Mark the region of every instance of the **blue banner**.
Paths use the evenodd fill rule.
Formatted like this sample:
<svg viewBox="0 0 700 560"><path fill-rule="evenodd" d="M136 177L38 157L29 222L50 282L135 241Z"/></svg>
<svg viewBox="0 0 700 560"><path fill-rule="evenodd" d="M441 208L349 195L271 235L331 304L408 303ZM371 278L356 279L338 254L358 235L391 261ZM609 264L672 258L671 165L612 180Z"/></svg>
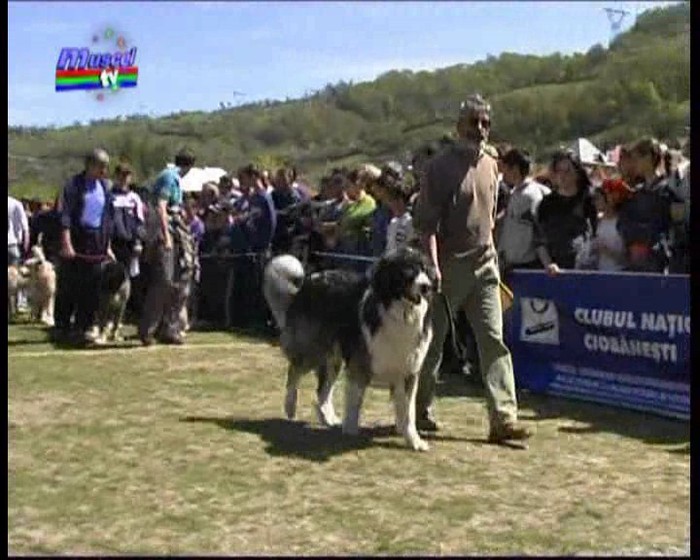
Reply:
<svg viewBox="0 0 700 560"><path fill-rule="evenodd" d="M515 271L510 280L515 302L507 322L517 384L533 392L580 399L682 419L690 419L690 283L688 275L605 274L585 272L566 272L550 278L543 271Z"/></svg>

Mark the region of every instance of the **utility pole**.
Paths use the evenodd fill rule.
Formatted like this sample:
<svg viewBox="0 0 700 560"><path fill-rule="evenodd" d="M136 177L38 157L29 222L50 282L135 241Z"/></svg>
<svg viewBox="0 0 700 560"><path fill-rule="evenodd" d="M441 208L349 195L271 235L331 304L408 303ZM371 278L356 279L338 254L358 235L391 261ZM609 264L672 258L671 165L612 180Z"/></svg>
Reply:
<svg viewBox="0 0 700 560"><path fill-rule="evenodd" d="M617 9L609 8L604 8L610 25L610 44L619 33L621 29L622 24L626 16L630 14L630 12L626 10Z"/></svg>

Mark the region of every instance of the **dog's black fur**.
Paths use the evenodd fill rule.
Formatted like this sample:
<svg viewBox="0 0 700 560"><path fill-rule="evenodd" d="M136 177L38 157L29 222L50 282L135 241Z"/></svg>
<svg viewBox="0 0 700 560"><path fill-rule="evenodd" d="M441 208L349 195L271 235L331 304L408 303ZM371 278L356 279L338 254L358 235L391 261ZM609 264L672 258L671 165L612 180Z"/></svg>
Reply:
<svg viewBox="0 0 700 560"><path fill-rule="evenodd" d="M363 333L363 326L372 338L382 329L388 310L402 301L415 306L425 300L430 305L435 284L435 275L426 258L417 251L407 249L382 258L371 269L369 277L355 272L340 270L329 270L308 275L303 273L300 263L272 261L266 269L266 298L271 307L276 308L284 324L281 328L280 345L289 361L285 409L290 419L295 415L299 377L309 370L316 370L318 382L318 397L317 412L324 425L338 424L332 405L332 389L343 363L350 366L349 370L363 390L373 376L371 352ZM432 335L430 318L423 308L417 341L428 340ZM420 274L427 275L431 285L416 283ZM397 356L398 363L407 356ZM287 307L282 303L285 299L290 302Z"/></svg>
<svg viewBox="0 0 700 560"><path fill-rule="evenodd" d="M359 336L360 326L358 311L359 303L369 283L368 279L362 275L351 271L337 270L327 270L312 274L305 278L301 287L288 309L286 333L293 333L291 338L282 335L282 346L291 361L299 361L312 368L316 368L325 363L326 358L334 345L338 343L346 360ZM319 379L320 386L325 379ZM319 377L323 377L323 373L319 371Z"/></svg>
<svg viewBox="0 0 700 560"><path fill-rule="evenodd" d="M123 263L116 261L108 261L101 264L100 277L100 293L105 294L114 294L122 287L124 283L130 281L129 273L127 268Z"/></svg>
<svg viewBox="0 0 700 560"><path fill-rule="evenodd" d="M131 281L128 268L123 263L116 261L108 261L101 264L100 269L99 296L99 303L97 317L97 325L100 332L99 340L103 341L117 339L131 291Z"/></svg>

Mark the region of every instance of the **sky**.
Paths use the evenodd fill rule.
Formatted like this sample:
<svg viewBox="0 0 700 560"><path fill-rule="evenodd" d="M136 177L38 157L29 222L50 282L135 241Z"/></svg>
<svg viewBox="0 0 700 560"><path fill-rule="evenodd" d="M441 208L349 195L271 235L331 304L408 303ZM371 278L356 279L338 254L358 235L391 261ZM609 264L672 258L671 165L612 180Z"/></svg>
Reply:
<svg viewBox="0 0 700 560"><path fill-rule="evenodd" d="M139 113L158 116L184 111L214 111L222 101L233 105L266 99L296 98L341 80L357 82L372 80L388 70L431 70L456 64L471 63L506 52L539 55L584 52L598 42L606 46L612 34L605 8L628 11L620 29L629 29L637 14L667 2L254 2L8 2L8 125L60 126ZM100 37L92 52L115 52L115 38L123 36L128 47L137 47L138 86L97 99L97 93L83 91L55 92L55 68L62 47L93 47L92 36Z"/></svg>

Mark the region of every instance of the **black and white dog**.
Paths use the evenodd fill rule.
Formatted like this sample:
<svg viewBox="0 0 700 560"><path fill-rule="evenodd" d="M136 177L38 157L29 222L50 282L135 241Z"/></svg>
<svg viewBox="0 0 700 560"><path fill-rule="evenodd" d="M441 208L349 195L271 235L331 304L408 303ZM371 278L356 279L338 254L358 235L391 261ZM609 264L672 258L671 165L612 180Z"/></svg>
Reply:
<svg viewBox="0 0 700 560"><path fill-rule="evenodd" d="M312 369L316 371L318 382L316 410L320 421L329 426L340 424L332 403L333 388L344 363L347 373L345 412L342 424L344 434L358 434L360 412L366 388L370 385L389 387L393 398L397 430L414 450L428 450L428 444L420 438L415 425L415 401L419 374L432 338L432 328L429 310L433 299L435 276L426 259L417 251L403 250L381 258L374 266L370 278L349 271L329 270L305 276L301 262L288 254L271 259L265 270L263 288L264 294L281 332L280 341L282 349L289 361L285 410L291 420L296 414L298 384L302 375Z"/></svg>
<svg viewBox="0 0 700 560"><path fill-rule="evenodd" d="M131 293L131 282L128 268L123 263L116 261L107 261L101 264L99 294L99 302L97 316L97 325L99 333L96 342L101 345L109 341L121 341L121 330L126 307Z"/></svg>

